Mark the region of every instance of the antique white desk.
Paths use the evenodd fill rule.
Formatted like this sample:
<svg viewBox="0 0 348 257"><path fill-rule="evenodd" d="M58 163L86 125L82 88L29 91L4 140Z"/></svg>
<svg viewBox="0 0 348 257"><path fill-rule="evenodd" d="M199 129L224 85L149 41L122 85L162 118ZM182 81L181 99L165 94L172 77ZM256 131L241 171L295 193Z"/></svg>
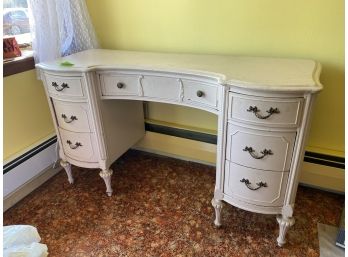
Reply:
<svg viewBox="0 0 348 257"><path fill-rule="evenodd" d="M319 80L320 64L311 60L303 60L205 55L169 54L107 50L98 49L85 51L50 62L37 64L45 87L60 146L61 163L67 173L69 182L73 183L70 164L88 168L101 168L100 176L105 180L107 195L112 195L110 165L145 135L142 101L155 101L193 107L213 113L218 116L218 131L215 192L212 204L215 209L215 225L220 227L222 201L249 211L267 214L276 214L280 229L277 241L280 247L286 242L285 237L288 228L294 224L293 211L300 169L303 158L305 141L309 126L314 97L322 88ZM63 61L69 61L74 66L61 66Z"/></svg>

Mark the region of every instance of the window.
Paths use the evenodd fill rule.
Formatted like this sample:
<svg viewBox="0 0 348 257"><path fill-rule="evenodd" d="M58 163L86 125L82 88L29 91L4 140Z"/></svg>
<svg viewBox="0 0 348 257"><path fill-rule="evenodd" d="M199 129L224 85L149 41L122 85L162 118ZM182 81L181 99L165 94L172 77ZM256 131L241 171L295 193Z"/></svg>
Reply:
<svg viewBox="0 0 348 257"><path fill-rule="evenodd" d="M3 38L11 37L15 37L16 40L21 50L22 56L13 58L4 59L3 64L3 70L4 76L9 76L21 72L32 69L34 69L34 64L33 55L31 49L31 44L32 40L31 38L29 18L28 5L27 0L3 0Z"/></svg>
<svg viewBox="0 0 348 257"><path fill-rule="evenodd" d="M31 43L30 27L27 0L4 0L3 5L3 37L15 37L18 44L23 46L27 45Z"/></svg>

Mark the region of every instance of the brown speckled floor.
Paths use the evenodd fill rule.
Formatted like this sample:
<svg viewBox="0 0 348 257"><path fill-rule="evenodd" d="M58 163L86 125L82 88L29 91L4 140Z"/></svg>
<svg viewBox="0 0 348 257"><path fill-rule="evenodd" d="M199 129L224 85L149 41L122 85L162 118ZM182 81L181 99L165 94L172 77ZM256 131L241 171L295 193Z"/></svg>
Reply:
<svg viewBox="0 0 348 257"><path fill-rule="evenodd" d="M89 257L110 256L213 256L319 256L319 244L317 234L317 222L336 225L339 220L345 197L303 187L299 187L295 212L296 223L288 233L288 243L283 249L276 246L278 227L274 215L266 215L254 214L225 204L223 214L223 227L217 230L213 225L213 209L210 202L213 195L216 170L212 167L148 154L136 151L129 151L113 165L115 171L111 182L115 193L112 197L106 197L104 183L96 170L73 168L75 184L70 186L63 171L51 179L4 214L4 224L29 224L37 227L44 243L48 246L50 256L64 257L77 256Z"/></svg>

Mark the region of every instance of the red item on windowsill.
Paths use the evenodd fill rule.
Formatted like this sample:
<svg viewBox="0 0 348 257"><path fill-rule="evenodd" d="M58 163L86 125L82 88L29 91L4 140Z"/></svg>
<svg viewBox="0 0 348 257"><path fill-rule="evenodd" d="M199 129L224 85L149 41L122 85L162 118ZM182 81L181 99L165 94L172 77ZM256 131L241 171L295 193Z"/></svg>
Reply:
<svg viewBox="0 0 348 257"><path fill-rule="evenodd" d="M21 51L15 38L13 37L9 37L11 38L4 38L3 41L3 58L12 58L22 56Z"/></svg>

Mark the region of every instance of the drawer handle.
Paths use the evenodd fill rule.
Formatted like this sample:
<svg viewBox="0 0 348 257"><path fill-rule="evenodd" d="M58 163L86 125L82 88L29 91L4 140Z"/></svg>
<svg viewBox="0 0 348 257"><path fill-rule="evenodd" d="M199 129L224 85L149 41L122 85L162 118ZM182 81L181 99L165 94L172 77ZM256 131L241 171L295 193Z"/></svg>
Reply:
<svg viewBox="0 0 348 257"><path fill-rule="evenodd" d="M69 88L69 87L67 83L62 83L60 87L59 86L56 82L52 82L52 86L54 87L56 91L61 91L65 89L65 88Z"/></svg>
<svg viewBox="0 0 348 257"><path fill-rule="evenodd" d="M255 150L251 147L246 146L243 150L244 151L249 152L249 153L253 158L258 159L262 159L266 156L269 155L273 155L273 151L272 153L271 149L265 149L260 152L262 155L259 156L255 154Z"/></svg>
<svg viewBox="0 0 348 257"><path fill-rule="evenodd" d="M198 97L203 97L204 96L204 92L200 90L198 90L196 94Z"/></svg>
<svg viewBox="0 0 348 257"><path fill-rule="evenodd" d="M69 120L65 114L62 114L61 116L64 120L65 123L70 123L74 121L74 120L78 120L77 117L72 115Z"/></svg>
<svg viewBox="0 0 348 257"><path fill-rule="evenodd" d="M276 108L270 107L270 109L266 111L269 114L265 116L261 116L263 115L259 114L260 110L256 107L258 106L250 106L249 109L246 110L249 112L253 112L256 117L260 119L266 119L273 115L274 114L279 114L280 112L278 108Z"/></svg>
<svg viewBox="0 0 348 257"><path fill-rule="evenodd" d="M248 189L255 191L261 188L262 187L267 187L267 183L265 182L260 182L256 183L257 187L253 187L252 188L251 183L248 179L243 178L243 179L239 181L243 183L244 183Z"/></svg>
<svg viewBox="0 0 348 257"><path fill-rule="evenodd" d="M76 149L81 146L83 145L79 142L76 142L74 146L70 140L67 140L66 142L69 146L71 149Z"/></svg>
<svg viewBox="0 0 348 257"><path fill-rule="evenodd" d="M121 82L118 82L117 84L117 88L121 89L125 87L125 84Z"/></svg>

